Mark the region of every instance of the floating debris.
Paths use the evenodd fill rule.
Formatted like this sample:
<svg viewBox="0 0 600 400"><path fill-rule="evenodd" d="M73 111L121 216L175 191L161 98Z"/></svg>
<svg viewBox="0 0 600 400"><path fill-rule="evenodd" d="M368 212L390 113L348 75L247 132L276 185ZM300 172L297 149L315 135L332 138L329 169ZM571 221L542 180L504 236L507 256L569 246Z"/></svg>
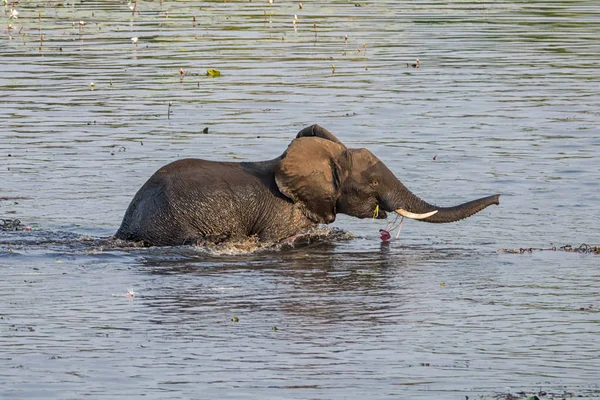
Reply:
<svg viewBox="0 0 600 400"><path fill-rule="evenodd" d="M530 247L524 248L516 248L510 249L502 248L498 249L498 253L518 254L531 253L535 251L558 251L580 253L586 253L600 254L600 246L594 246L583 243L578 247L574 247L571 245L566 245L558 247L554 246L550 248L534 248Z"/></svg>
<svg viewBox="0 0 600 400"><path fill-rule="evenodd" d="M413 68L420 68L420 61L417 57L416 62L417 63L407 63L406 65L408 68L412 67Z"/></svg>
<svg viewBox="0 0 600 400"><path fill-rule="evenodd" d="M27 225L22 225L21 221L18 219L0 219L0 231L30 231L31 227Z"/></svg>
<svg viewBox="0 0 600 400"><path fill-rule="evenodd" d="M136 11L138 6L138 2L137 1L133 4L129 3L128 6L131 12L132 12L132 16L134 15ZM139 11L138 9L138 13L139 15Z"/></svg>
<svg viewBox="0 0 600 400"><path fill-rule="evenodd" d="M128 292L124 294L124 297L128 298L132 298L135 297L136 293L134 292L133 288L128 288L127 291Z"/></svg>
<svg viewBox="0 0 600 400"><path fill-rule="evenodd" d="M576 398L597 398L597 396L600 392L598 389L587 390L582 393L577 394L572 391L564 390L561 392L552 392L540 389L539 391L521 391L514 393L497 393L493 395L479 397L482 399L507 400L530 400L553 399L560 399L562 400Z"/></svg>
<svg viewBox="0 0 600 400"><path fill-rule="evenodd" d="M182 81L184 77L189 76L206 76L209 74L205 73L201 74L185 70L181 68L179 71L179 74L181 78Z"/></svg>

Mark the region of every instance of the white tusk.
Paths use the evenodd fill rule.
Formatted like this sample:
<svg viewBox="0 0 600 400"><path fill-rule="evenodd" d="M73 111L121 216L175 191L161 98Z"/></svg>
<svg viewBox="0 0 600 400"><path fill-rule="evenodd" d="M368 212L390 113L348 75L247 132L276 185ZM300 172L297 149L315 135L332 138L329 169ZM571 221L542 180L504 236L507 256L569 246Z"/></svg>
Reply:
<svg viewBox="0 0 600 400"><path fill-rule="evenodd" d="M419 214L409 212L401 208L394 210L396 213L402 216L407 218L419 220L427 218L437 213L438 211L439 210L435 210L431 212Z"/></svg>

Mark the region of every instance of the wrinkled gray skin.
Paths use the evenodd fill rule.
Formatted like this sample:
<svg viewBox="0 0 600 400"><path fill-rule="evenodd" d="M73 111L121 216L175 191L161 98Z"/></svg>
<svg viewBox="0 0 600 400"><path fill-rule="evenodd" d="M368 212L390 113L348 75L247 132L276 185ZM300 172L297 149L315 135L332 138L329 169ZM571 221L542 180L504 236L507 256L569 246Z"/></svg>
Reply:
<svg viewBox="0 0 600 400"><path fill-rule="evenodd" d="M422 200L410 192L378 158L366 149L348 149L331 133L316 124L300 131L283 155L273 160L258 162L216 162L197 159L186 159L173 162L161 168L142 186L133 199L115 236L119 239L143 242L147 245L176 245L235 240L256 236L262 241L278 241L304 232L318 224L333 222L339 212L360 218L372 218L377 204L380 210L378 218L386 218L388 212L401 208L413 213L425 213L435 210L439 212L423 220L435 223L453 222L470 216L493 204L499 204L499 195L493 195L452 207L436 207Z"/></svg>

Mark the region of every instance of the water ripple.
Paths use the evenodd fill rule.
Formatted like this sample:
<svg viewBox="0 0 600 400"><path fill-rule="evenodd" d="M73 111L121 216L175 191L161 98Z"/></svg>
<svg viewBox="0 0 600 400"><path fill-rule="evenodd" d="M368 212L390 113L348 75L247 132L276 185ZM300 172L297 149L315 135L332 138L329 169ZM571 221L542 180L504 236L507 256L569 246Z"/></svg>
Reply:
<svg viewBox="0 0 600 400"><path fill-rule="evenodd" d="M299 3L165 1L134 4L101 2L20 2L3 5L0 65L0 218L18 218L35 231L0 233L0 398L70 398L91 397L208 398L455 398L511 395L529 397L541 390L598 398L598 288L597 256L549 251L519 255L495 253L498 248L598 243L598 178L599 114L597 21L600 9L594 0L538 2L355 2ZM159 167L177 158L196 157L217 160L259 160L279 156L299 129L314 122L324 125L350 146L371 148L415 193L441 206L493 193L503 193L501 205L458 224L435 226L407 221L400 240L387 245L377 239L382 222L339 216L335 225L353 234L350 240L326 241L283 251L244 251L240 249L147 249L107 245L136 189ZM214 80L204 74L211 67L223 74ZM18 19L10 18L11 8L18 10ZM420 58L420 68L406 68Z"/></svg>

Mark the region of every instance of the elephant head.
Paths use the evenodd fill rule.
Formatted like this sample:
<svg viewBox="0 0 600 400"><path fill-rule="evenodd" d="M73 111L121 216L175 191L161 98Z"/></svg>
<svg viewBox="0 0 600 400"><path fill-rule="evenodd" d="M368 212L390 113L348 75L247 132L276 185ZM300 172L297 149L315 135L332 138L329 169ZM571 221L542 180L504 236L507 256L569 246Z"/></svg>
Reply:
<svg viewBox="0 0 600 400"><path fill-rule="evenodd" d="M348 149L332 133L316 124L300 131L275 167L275 180L280 192L300 206L306 216L317 223L330 223L334 221L337 213L342 213L360 218L387 218L387 212L394 212L405 217L435 223L454 222L468 217L493 204L499 205L499 195L489 196L451 207L437 207L421 199L408 190L383 163L367 149Z"/></svg>

